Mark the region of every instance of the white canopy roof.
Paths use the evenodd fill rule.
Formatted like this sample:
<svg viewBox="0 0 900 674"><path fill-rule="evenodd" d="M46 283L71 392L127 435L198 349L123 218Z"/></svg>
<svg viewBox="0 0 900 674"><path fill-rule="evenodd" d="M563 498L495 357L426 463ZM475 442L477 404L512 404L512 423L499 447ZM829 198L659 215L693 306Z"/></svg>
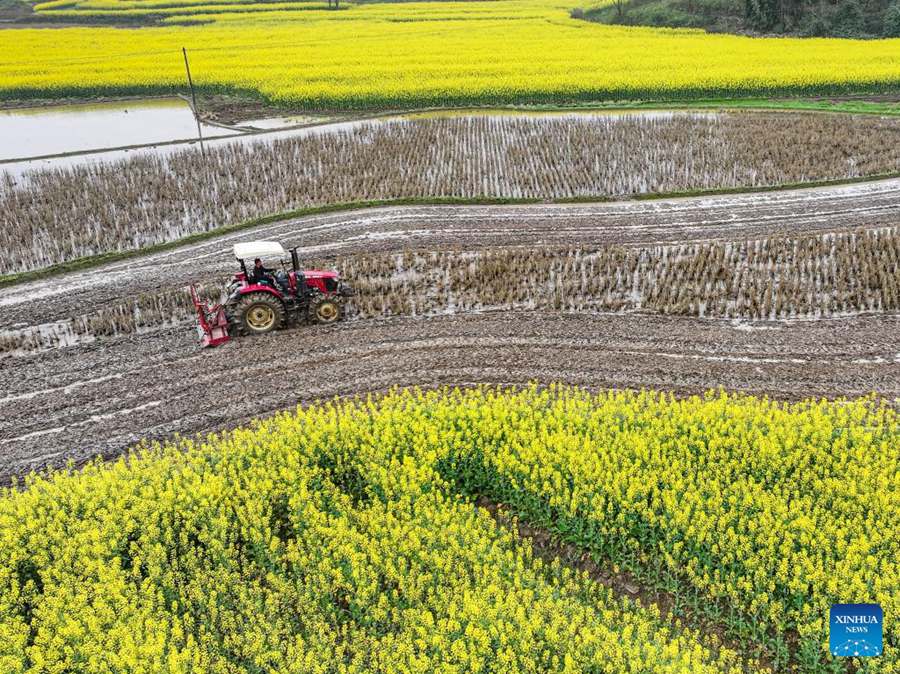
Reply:
<svg viewBox="0 0 900 674"><path fill-rule="evenodd" d="M287 254L279 242L267 241L254 241L235 244L233 248L234 256L239 260L243 260L268 257L269 258L276 257L281 258Z"/></svg>

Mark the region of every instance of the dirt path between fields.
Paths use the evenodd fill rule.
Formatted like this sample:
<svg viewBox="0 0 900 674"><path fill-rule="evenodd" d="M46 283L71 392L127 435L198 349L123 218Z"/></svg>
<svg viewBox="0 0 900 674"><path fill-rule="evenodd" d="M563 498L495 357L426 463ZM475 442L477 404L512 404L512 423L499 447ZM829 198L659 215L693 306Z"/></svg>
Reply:
<svg viewBox="0 0 900 674"><path fill-rule="evenodd" d="M637 313L592 314L518 310L356 320L330 327L305 326L261 338L245 338L213 350L198 350L192 326L188 323L31 354L0 357L0 481L42 467L82 461L93 455L114 456L142 438L154 439L228 428L299 403L408 385L428 386L563 381L592 388L654 388L689 394L715 387L788 399L863 395L874 391L891 400L900 398L900 315L881 313L823 320L737 321ZM469 207L388 208L309 217L272 224L129 261L0 290L0 331L70 318L121 301L122 296L182 288L189 281L223 277L234 270L229 247L238 240L273 239L301 247L306 256L333 259L352 251L472 249L567 244L590 245L745 239L770 235L859 230L900 224L900 180L846 186L759 194L603 204Z"/></svg>

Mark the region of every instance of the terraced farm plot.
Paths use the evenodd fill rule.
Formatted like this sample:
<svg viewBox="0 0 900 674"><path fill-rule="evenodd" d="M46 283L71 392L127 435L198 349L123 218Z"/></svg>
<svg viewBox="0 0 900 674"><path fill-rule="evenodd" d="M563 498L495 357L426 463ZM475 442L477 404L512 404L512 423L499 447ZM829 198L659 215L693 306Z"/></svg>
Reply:
<svg viewBox="0 0 900 674"><path fill-rule="evenodd" d="M896 228L900 222L897 179L856 185L755 194L601 204L399 207L312 216L273 223L85 271L0 289L0 388L11 392L0 400L0 449L8 459L8 475L97 455L114 456L141 439L222 429L301 402L409 385L566 381L595 389L648 387L686 394L717 387L786 399L880 394L887 400L900 400L900 350L898 346ZM199 282L212 297L235 268L229 249L234 242L271 238L299 248L304 261L336 266L361 292L346 308L350 320L331 328L306 326L261 339L239 340L213 352L198 353L184 284ZM221 381L231 381L230 395L223 399ZM278 373L303 372L302 381ZM18 392L21 380L30 382L29 391Z"/></svg>
<svg viewBox="0 0 900 674"><path fill-rule="evenodd" d="M120 162L30 173L23 185L0 181L0 244L6 252L0 264L0 275L31 270L92 255L132 250L294 209L385 200L542 200L593 199L697 190L751 188L818 181L851 179L900 171L900 120L880 117L794 113L655 113L642 115L520 117L476 116L365 123L354 127L255 144L235 144L210 149L205 156L195 149L164 157L140 157Z"/></svg>
<svg viewBox="0 0 900 674"><path fill-rule="evenodd" d="M530 250L518 248L471 252L447 251L357 254L340 259L340 276L354 279L355 294L343 306L344 316L353 320L406 316L423 318L470 311L546 310L582 313L653 311L663 314L752 320L829 318L900 310L900 277L890 271L900 268L900 230L893 229L743 242L642 247L607 246L597 249L574 248ZM183 287L139 295L62 322L51 331L34 328L0 333L0 352L28 353L81 341L130 334L191 320L196 311ZM201 288L210 297L222 297L226 289L212 280ZM312 261L312 268L328 267L332 260Z"/></svg>
<svg viewBox="0 0 900 674"><path fill-rule="evenodd" d="M429 2L345 4L343 10L311 9L309 3L252 4L171 2L171 6L91 1L38 4L31 20L53 25L76 23L78 27L43 30L17 29L15 39L0 42L0 98L50 98L120 94L170 93L185 89L181 47L190 48L197 82L204 92L243 92L274 102L312 110L398 108L461 104L536 103L761 95L892 91L900 79L899 40L870 41L763 39L691 31L606 26L569 18L573 7L544 0L499 0L491 2ZM163 23L148 30L122 30L134 24Z"/></svg>
<svg viewBox="0 0 900 674"><path fill-rule="evenodd" d="M231 672L250 667L289 671L472 671L717 672L825 666L825 618L830 600L865 597L897 610L897 501L879 485L898 470L897 413L872 401L786 405L721 394L681 400L651 393L589 395L577 388L555 387L546 390L395 393L383 399L320 405L203 443L155 448L139 458L31 482L27 491L1 495L0 661L8 672L92 662L95 671ZM648 589L680 600L665 611L641 605L556 562L547 565L466 499L479 495L497 499L613 568L633 574ZM892 671L897 659L889 650L872 671ZM896 649L897 627L889 625L885 645ZM685 629L674 617L716 629ZM740 649L722 647L721 635Z"/></svg>

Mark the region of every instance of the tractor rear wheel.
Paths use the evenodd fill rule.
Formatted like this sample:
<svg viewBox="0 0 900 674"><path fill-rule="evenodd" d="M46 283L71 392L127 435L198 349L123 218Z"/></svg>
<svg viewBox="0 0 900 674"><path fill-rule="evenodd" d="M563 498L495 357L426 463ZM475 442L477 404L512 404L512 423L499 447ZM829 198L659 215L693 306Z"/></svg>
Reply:
<svg viewBox="0 0 900 674"><path fill-rule="evenodd" d="M320 297L312 301L310 305L310 318L315 322L321 324L326 324L333 323L339 320L341 316L341 308L339 303L330 298Z"/></svg>
<svg viewBox="0 0 900 674"><path fill-rule="evenodd" d="M283 303L277 298L267 293L260 292L245 294L237 304L235 314L242 333L247 335L264 334L280 327L284 323L285 313Z"/></svg>

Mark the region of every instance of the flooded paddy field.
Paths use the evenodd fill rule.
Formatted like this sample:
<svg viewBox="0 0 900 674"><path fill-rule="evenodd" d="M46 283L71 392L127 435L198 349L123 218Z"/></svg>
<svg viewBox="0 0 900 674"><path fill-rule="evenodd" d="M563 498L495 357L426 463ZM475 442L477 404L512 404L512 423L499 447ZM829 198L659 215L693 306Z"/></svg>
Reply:
<svg viewBox="0 0 900 674"><path fill-rule="evenodd" d="M15 166L31 164L30 168L54 165L51 161L38 159L77 153L88 153L110 149L150 145L172 142L192 142L197 140L198 132L194 115L189 104L180 97L60 105L31 108L0 109L0 136L3 140L0 150L0 169L11 171ZM239 131L203 123L200 127L205 137L235 136Z"/></svg>
<svg viewBox="0 0 900 674"><path fill-rule="evenodd" d="M205 153L165 146L166 155L134 156L126 160L87 164L65 169L28 172L26 179L0 181L0 244L7 252L0 266L0 274L23 272L98 254L132 251L280 213L352 203L400 200L526 200L530 201L603 200L667 193L773 187L811 182L851 180L900 172L900 119L793 113L668 113L638 114L463 115L351 121L208 141Z"/></svg>
<svg viewBox="0 0 900 674"><path fill-rule="evenodd" d="M0 136L10 138L0 149L0 175L5 173L13 180L24 183L27 172L44 169L68 169L103 163L114 163L137 157L164 157L190 149L199 150L201 144L191 106L182 98L172 97L78 104L63 104L32 108L22 107L0 111ZM202 145L213 150L234 144L266 142L348 131L364 125L388 124L404 120L457 119L473 116L515 119L578 120L601 118L613 120L638 115L645 119L667 119L675 115L712 116L714 112L700 111L687 113L662 110L629 111L625 110L527 111L479 109L471 110L462 109L390 114L357 118L347 115L287 115L236 120L228 124L207 122L201 113Z"/></svg>

